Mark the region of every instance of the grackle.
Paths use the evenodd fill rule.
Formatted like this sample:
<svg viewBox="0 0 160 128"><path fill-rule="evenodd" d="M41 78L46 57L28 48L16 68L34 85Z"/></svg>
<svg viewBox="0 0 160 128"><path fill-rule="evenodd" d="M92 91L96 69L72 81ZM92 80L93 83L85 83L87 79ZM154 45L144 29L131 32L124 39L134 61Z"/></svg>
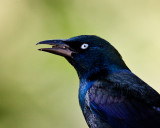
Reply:
<svg viewBox="0 0 160 128"><path fill-rule="evenodd" d="M76 70L80 80L79 93L79 102L84 116L87 123L90 128L160 128L160 94L133 73L131 71L127 66L119 53L110 43L103 39L99 37L92 35L82 35L68 39L52 40L48 40L37 43L40 44L47 44L52 46L52 48L43 48L39 49L39 50L59 55L64 57L73 65Z"/></svg>

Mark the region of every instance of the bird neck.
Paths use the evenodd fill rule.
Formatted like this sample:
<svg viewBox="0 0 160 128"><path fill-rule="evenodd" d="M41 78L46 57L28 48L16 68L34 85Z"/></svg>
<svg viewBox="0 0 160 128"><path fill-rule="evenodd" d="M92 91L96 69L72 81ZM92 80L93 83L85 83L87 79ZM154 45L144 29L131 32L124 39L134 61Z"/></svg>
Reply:
<svg viewBox="0 0 160 128"><path fill-rule="evenodd" d="M82 79L86 79L90 81L100 80L105 78L111 73L116 72L122 70L128 70L130 69L126 66L122 67L112 64L114 65L111 65L107 66L109 65L104 65L99 67L95 66L92 67L94 68L82 69L82 68L77 70L76 68L76 70L78 74L80 80Z"/></svg>
<svg viewBox="0 0 160 128"><path fill-rule="evenodd" d="M80 80L79 95L79 102L82 110L83 112L84 107L84 103L86 94L89 89L91 88L95 81L103 81L111 74L115 72L120 72L118 71L127 70L125 69L130 70L126 67L127 68L121 68L115 65L112 65L108 66L104 65L103 67L98 67L100 68L96 67L88 70L77 70L78 75Z"/></svg>

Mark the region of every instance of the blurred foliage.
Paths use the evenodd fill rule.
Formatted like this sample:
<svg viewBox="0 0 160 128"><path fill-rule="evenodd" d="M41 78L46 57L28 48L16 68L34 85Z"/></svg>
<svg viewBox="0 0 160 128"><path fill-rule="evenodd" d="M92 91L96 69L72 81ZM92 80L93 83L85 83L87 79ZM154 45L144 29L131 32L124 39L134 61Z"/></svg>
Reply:
<svg viewBox="0 0 160 128"><path fill-rule="evenodd" d="M160 30L160 1L156 0L140 0L142 1L136 0L132 1L124 0L119 1L115 0L103 0L99 1L87 0L33 0L1 0L0 9L0 42L1 46L0 55L1 64L0 69L0 128L88 128L83 118L78 101L78 87L79 81L75 70L70 66L66 60L61 57L46 53L37 51L38 46L34 45L41 40L50 39L67 38L79 35L90 34L101 36L113 44L117 48L132 71L158 91L160 92L160 76L160 57L160 40L159 36Z"/></svg>

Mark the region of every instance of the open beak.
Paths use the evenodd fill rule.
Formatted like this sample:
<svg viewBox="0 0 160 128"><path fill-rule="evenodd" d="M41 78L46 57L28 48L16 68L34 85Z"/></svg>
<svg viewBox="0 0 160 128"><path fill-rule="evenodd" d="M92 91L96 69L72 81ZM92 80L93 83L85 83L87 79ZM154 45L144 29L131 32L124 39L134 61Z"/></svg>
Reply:
<svg viewBox="0 0 160 128"><path fill-rule="evenodd" d="M41 44L45 44L50 45L53 47L51 48L41 48L37 50L48 52L51 53L65 57L69 57L72 58L72 54L74 51L74 50L70 48L70 46L65 43L65 40L44 40L46 41L42 41L36 44L36 45Z"/></svg>

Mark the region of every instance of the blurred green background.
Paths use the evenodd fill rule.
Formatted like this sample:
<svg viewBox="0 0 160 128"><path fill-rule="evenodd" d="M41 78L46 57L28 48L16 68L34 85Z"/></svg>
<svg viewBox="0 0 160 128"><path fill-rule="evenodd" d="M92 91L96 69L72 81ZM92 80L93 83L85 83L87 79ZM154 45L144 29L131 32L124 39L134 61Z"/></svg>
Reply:
<svg viewBox="0 0 160 128"><path fill-rule="evenodd" d="M34 45L41 40L51 39L68 38L79 35L88 34L97 35L104 38L110 42L116 47L123 57L125 61L132 71L149 84L160 93L160 49L160 0L136 0L132 1L128 0L93 0L12 0L0 0L0 42L1 46L0 53L0 118L0 128L87 128L87 127L80 109L78 101L78 85L79 83L77 75L75 71L64 58L54 55L38 51L39 46Z"/></svg>

